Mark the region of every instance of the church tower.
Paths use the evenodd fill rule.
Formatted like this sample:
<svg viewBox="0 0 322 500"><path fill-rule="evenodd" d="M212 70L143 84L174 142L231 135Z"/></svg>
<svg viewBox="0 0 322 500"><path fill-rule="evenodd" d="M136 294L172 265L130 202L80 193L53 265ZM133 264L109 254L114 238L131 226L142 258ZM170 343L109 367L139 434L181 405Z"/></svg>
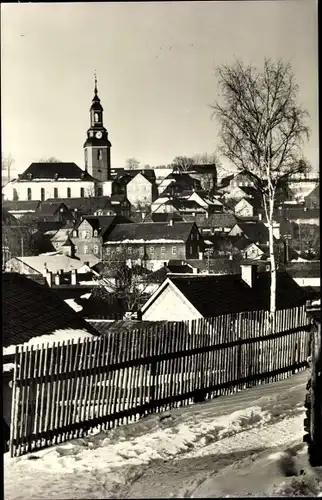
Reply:
<svg viewBox="0 0 322 500"><path fill-rule="evenodd" d="M87 132L87 138L84 144L85 166L85 170L96 179L103 182L110 180L111 159L110 154L111 143L108 139L108 133L106 129L103 125L103 109L98 96L96 73L95 76L94 96L90 110L90 127Z"/></svg>

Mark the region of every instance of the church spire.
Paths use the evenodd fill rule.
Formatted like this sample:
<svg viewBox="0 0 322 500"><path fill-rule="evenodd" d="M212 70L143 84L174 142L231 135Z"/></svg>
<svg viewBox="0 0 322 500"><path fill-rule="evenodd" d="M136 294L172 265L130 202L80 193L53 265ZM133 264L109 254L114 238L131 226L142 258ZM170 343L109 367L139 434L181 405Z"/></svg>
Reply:
<svg viewBox="0 0 322 500"><path fill-rule="evenodd" d="M96 69L94 72L94 91L96 97L98 93L97 86L97 78Z"/></svg>

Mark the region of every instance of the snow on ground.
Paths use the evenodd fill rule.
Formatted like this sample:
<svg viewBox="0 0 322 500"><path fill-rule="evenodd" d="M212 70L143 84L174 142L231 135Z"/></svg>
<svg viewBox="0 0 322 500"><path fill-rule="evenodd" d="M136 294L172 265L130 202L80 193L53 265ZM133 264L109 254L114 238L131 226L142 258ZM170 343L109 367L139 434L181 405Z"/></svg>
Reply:
<svg viewBox="0 0 322 500"><path fill-rule="evenodd" d="M242 492L253 479L246 475L252 469L254 477L258 476L257 487L271 487L277 491L290 488L289 483L285 484L282 474L276 475L276 464L281 457L275 453L295 442L301 443L304 410L302 406L305 374L298 374L292 381L282 381L275 390L272 385L221 398L190 407L181 408L168 412L151 415L131 425L125 425L108 432L98 432L85 438L77 439L17 458L10 458L8 453L4 455L5 487L5 500L22 500L27 490L32 498L122 498L175 497L230 496L234 494L232 477L239 476L238 483ZM320 493L318 487L308 486L309 495ZM272 485L270 475L280 478ZM267 456L258 456L262 449ZM224 469L230 470L226 475Z"/></svg>

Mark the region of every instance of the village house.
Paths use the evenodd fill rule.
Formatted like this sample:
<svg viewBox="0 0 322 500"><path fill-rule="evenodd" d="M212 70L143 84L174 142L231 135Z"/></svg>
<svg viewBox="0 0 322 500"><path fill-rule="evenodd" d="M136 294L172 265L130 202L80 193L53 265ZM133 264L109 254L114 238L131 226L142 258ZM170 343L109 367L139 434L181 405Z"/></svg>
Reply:
<svg viewBox="0 0 322 500"><path fill-rule="evenodd" d="M278 215L281 216L298 225L303 224L317 225L318 227L320 224L320 211L318 207L312 208L307 207L304 203L284 203L278 210Z"/></svg>
<svg viewBox="0 0 322 500"><path fill-rule="evenodd" d="M313 188L313 190L304 197L304 205L305 207L313 209L320 208L320 197L319 184Z"/></svg>
<svg viewBox="0 0 322 500"><path fill-rule="evenodd" d="M134 169L132 170L117 168L113 170L114 183L117 188L118 192L126 196L132 207L149 207L153 201L158 197L157 190L155 173L153 169Z"/></svg>
<svg viewBox="0 0 322 500"><path fill-rule="evenodd" d="M222 202L216 197L210 195L204 191L194 191L191 193L182 193L182 197L186 197L187 201L194 201L207 210L208 213L222 213L224 210L224 206Z"/></svg>
<svg viewBox="0 0 322 500"><path fill-rule="evenodd" d="M74 223L75 221L73 214L62 200L46 200L48 201L41 202L37 208L34 214L40 223L41 222L56 221L66 223Z"/></svg>
<svg viewBox="0 0 322 500"><path fill-rule="evenodd" d="M131 205L124 194L113 194L110 196L96 196L84 198L63 198L59 200L64 203L72 213L75 219L79 218L83 215L94 215L95 212L102 212L106 215L121 215L125 217L129 217L131 210ZM49 199L48 202L51 202L55 200Z"/></svg>
<svg viewBox="0 0 322 500"><path fill-rule="evenodd" d="M81 339L100 335L97 331L58 297L50 288L26 277L15 273L2 273L2 307L3 311L2 330L3 354L3 380L2 384L3 404L3 416L8 434L3 437L6 442L9 438L9 433L11 418L12 384L15 350L17 346L49 344L75 339Z"/></svg>
<svg viewBox="0 0 322 500"><path fill-rule="evenodd" d="M48 270L54 274L66 272L73 270L79 270L86 266L92 268L101 260L93 255L79 255L76 257L70 255L70 250L73 244L69 238L67 238L66 242L61 246L65 253L61 252L52 252L35 256L18 256L11 259L7 262L5 268L6 272L15 272L20 274L37 275L46 276Z"/></svg>
<svg viewBox="0 0 322 500"><path fill-rule="evenodd" d="M201 232L205 237L207 236L219 234L228 234L236 223L236 218L234 214L227 212L221 213L214 213L208 216L209 217L200 216L196 218L196 223Z"/></svg>
<svg viewBox="0 0 322 500"><path fill-rule="evenodd" d="M154 223L148 222L117 225L110 233L107 240L103 245L103 258L107 260L112 259L117 259L118 254L123 257L125 254L128 261L138 261L142 263L149 269L156 270L164 265L171 259L195 259L202 258L203 246L203 239L195 223L171 221L168 223Z"/></svg>
<svg viewBox="0 0 322 500"><path fill-rule="evenodd" d="M268 225L261 221L253 221L247 222L241 221L237 221L233 228L232 228L228 234L229 237L241 236L242 235L249 240L254 243L267 244L269 239L269 235L267 226ZM273 229L273 235L276 240L280 239L280 224L275 221Z"/></svg>
<svg viewBox="0 0 322 500"><path fill-rule="evenodd" d="M170 275L167 278L141 308L141 319L147 321L158 321L166 319L170 321L181 321L202 318L208 318L224 314L258 310L268 310L270 294L270 272L259 272L256 265L243 262L239 274L211 275L194 274ZM277 271L277 292L276 301L277 309L289 308L305 304L307 295L286 271Z"/></svg>
<svg viewBox="0 0 322 500"><path fill-rule="evenodd" d="M37 210L41 203L41 201L39 200L25 201L14 201L4 200L3 203L3 207L11 214L18 219L26 215L35 214L36 210Z"/></svg>
<svg viewBox="0 0 322 500"><path fill-rule="evenodd" d="M71 233L72 240L75 245L77 255L81 254L86 255L92 254L102 259L103 245L107 240L110 234L117 225L126 223L127 225L131 223L129 219L121 216L91 215L86 215L81 217Z"/></svg>
<svg viewBox="0 0 322 500"><path fill-rule="evenodd" d="M188 192L192 193L195 190L202 190L201 181L193 177L187 173L171 173L161 183L158 188L159 193L159 197L167 196L171 199L182 195L183 192L187 193Z"/></svg>

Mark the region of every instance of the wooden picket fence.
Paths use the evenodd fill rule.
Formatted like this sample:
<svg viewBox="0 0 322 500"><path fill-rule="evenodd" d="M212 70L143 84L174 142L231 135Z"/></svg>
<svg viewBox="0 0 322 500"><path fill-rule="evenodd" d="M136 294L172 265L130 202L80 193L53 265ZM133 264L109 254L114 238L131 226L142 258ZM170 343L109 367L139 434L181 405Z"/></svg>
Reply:
<svg viewBox="0 0 322 500"><path fill-rule="evenodd" d="M122 331L104 336L47 346L30 346L16 349L13 385L10 445L11 456L18 456L30 451L85 435L95 428L109 429L120 424L128 423L148 414L235 392L249 386L282 379L305 367L310 349L310 321L303 306L276 312L273 326L268 328L268 311L260 311L226 315L213 318L183 322L167 323L158 327L132 331Z"/></svg>

